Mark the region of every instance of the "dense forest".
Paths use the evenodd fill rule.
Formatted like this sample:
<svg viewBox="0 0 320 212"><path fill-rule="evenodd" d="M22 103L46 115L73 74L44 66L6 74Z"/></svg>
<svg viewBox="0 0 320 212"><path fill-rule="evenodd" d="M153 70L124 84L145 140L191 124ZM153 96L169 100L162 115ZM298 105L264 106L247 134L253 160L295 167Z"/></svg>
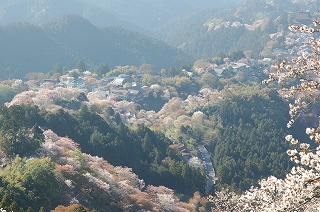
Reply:
<svg viewBox="0 0 320 212"><path fill-rule="evenodd" d="M130 167L140 178L144 179L147 185L164 185L184 194L191 195L196 191L202 191L206 180L204 175L201 171L191 167L181 160L174 150L170 148L171 141L165 138L163 134L154 132L143 126L137 126L131 129L119 122L117 126L111 126L96 114L84 107L78 111L71 114L61 110L56 113L41 111L35 107L23 106L13 106L9 108L1 107L1 134L0 147L1 151L14 160L9 166L0 172L1 184L1 197L5 194L16 202L14 207L21 207L26 209L30 205L34 210L41 207L52 208L63 202L57 188L61 183L57 177L57 171L53 159L45 158L40 152L44 141L43 128L50 128L59 135L76 140L82 151L86 153L102 157L114 165ZM78 149L71 154L82 154ZM18 175L21 183L16 184ZM35 159L28 160L31 155ZM116 118L117 114L113 114Z"/></svg>
<svg viewBox="0 0 320 212"><path fill-rule="evenodd" d="M291 167L285 152L289 145L282 140L284 136L289 133L285 126L287 118L286 113L288 109L286 103L274 92L266 93L265 96L257 93L247 95L243 94L250 91L244 89L238 95L232 96L227 100L218 108L208 108L207 113L214 113L218 114L222 121L223 129L221 132L221 139L214 145L214 155L213 160L220 180L218 185L224 187L227 185L237 189L245 190L249 189L252 185L256 185L259 179L272 175L283 178Z"/></svg>

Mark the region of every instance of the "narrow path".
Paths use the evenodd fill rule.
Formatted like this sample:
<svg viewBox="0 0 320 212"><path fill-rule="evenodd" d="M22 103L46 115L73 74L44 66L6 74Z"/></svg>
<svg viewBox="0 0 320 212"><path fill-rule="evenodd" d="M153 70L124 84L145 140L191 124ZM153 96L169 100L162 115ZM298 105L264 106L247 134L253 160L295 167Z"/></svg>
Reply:
<svg viewBox="0 0 320 212"><path fill-rule="evenodd" d="M208 179L208 181L205 189L206 193L209 193L210 190L215 183L215 171L213 165L211 161L211 155L203 145L199 145L198 148L201 158L201 159L203 162L203 164L206 175Z"/></svg>

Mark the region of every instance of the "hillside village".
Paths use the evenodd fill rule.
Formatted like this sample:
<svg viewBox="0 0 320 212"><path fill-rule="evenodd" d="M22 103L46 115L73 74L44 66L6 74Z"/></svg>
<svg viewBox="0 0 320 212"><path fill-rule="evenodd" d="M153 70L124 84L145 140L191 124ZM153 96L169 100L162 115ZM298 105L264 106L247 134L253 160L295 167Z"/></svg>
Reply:
<svg viewBox="0 0 320 212"><path fill-rule="evenodd" d="M124 73L116 75L102 77L98 77L89 71L81 72L77 69L73 69L57 78L55 76L48 79L43 79L37 82L27 83L31 85L29 90L52 89L60 87L65 88L74 88L86 90L86 93L93 92L103 97L112 99L116 101L125 101L140 104L148 98L158 98L159 90L160 86L162 91L165 91L160 98L167 101L172 98L181 95L176 92L174 86L171 86L166 83L165 79L158 74L152 74L154 84L146 83L144 82L144 78L150 77L150 74L124 74ZM261 60L254 60L242 59L236 62L230 62L227 57L225 60L227 62L219 66L208 62L205 67L197 67L193 70L187 71L183 68L177 76L184 76L191 80L191 82L196 82L205 72L217 77L217 79L226 79L234 77L240 81L245 81L260 82L266 75L266 67L273 62L268 58ZM188 94L199 95L199 90L196 89L189 92ZM122 115L125 115L126 110L122 112L116 108L113 108ZM169 92L165 95L167 90Z"/></svg>

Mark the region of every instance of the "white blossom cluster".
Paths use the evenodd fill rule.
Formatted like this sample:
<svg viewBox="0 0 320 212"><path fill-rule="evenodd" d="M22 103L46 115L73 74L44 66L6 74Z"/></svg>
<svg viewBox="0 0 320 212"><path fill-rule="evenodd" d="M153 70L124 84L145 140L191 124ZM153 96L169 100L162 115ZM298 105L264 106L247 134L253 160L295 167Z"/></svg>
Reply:
<svg viewBox="0 0 320 212"><path fill-rule="evenodd" d="M320 174L311 169L306 169L302 167L297 166L292 169L285 179L278 179L275 177L271 176L266 179L260 181L260 188L253 188L248 191L240 197L239 204L243 210L254 211L303 211L306 205L309 201L317 196L319 191L318 188L320 184L316 179L320 178Z"/></svg>
<svg viewBox="0 0 320 212"><path fill-rule="evenodd" d="M76 100L80 93L86 92L85 90L77 88L67 88L57 87L55 88L49 89L31 90L22 92L18 94L13 98L11 102L5 104L9 107L13 105L32 105L48 110L56 111L63 108L60 106L54 103L57 101L66 100L64 101Z"/></svg>
<svg viewBox="0 0 320 212"><path fill-rule="evenodd" d="M222 189L221 191L217 191L215 194L215 197L214 197L210 195L208 197L208 201L211 202L212 206L212 211L218 212L233 211L241 211L242 208L240 207L239 202L239 195L227 189Z"/></svg>
<svg viewBox="0 0 320 212"><path fill-rule="evenodd" d="M85 176L89 181L90 182L97 186L101 189L106 190L104 191L109 191L110 187L110 185L102 180L94 176L90 173L86 172L88 173L83 174L84 178Z"/></svg>

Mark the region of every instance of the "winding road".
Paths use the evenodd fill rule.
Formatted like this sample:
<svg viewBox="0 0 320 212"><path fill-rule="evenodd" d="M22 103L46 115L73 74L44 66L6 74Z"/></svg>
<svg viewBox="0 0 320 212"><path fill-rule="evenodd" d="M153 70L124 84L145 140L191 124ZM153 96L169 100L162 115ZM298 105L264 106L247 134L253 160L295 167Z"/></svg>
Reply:
<svg viewBox="0 0 320 212"><path fill-rule="evenodd" d="M207 177L208 179L208 181L205 189L206 193L210 193L209 192L214 184L215 184L216 177L215 172L213 165L211 161L211 155L203 145L199 145L198 148L201 158L201 159L203 162L204 169Z"/></svg>

